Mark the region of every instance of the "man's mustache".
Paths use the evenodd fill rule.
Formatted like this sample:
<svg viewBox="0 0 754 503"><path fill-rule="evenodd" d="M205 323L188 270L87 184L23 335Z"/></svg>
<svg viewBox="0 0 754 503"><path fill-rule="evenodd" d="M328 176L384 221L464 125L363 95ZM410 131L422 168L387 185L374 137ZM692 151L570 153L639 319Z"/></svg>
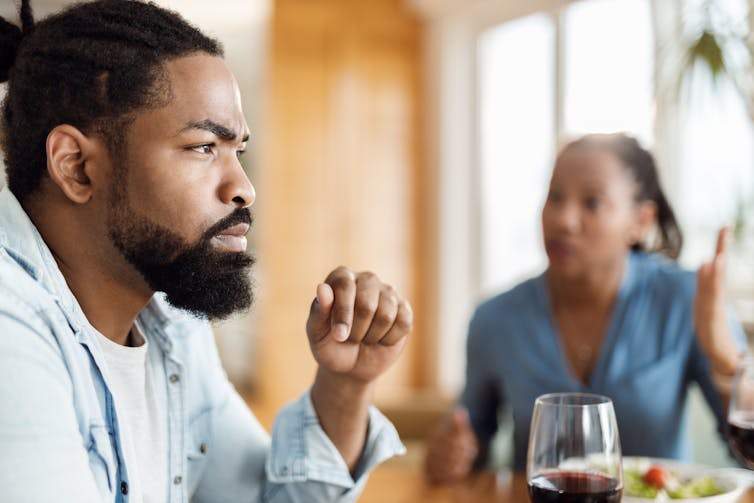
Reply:
<svg viewBox="0 0 754 503"><path fill-rule="evenodd" d="M223 231L237 224L245 223L251 226L253 222L251 211L247 208L238 208L229 215L225 217L210 227L204 234L201 241L208 241L219 234Z"/></svg>

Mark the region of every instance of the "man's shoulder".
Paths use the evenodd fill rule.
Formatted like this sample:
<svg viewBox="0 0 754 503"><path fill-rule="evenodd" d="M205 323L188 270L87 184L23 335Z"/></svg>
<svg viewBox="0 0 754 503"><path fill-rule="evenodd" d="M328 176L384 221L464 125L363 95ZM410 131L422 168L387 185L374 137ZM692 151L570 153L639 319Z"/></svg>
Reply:
<svg viewBox="0 0 754 503"><path fill-rule="evenodd" d="M0 246L0 338L12 341L21 333L34 333L47 343L54 342L56 329L66 323L61 313L53 295L35 278ZM30 338L25 338L26 341L31 342Z"/></svg>
<svg viewBox="0 0 754 503"><path fill-rule="evenodd" d="M36 314L51 308L55 306L54 297L35 277L7 252L4 248L0 247L0 316L14 312L18 310L25 311L29 314Z"/></svg>

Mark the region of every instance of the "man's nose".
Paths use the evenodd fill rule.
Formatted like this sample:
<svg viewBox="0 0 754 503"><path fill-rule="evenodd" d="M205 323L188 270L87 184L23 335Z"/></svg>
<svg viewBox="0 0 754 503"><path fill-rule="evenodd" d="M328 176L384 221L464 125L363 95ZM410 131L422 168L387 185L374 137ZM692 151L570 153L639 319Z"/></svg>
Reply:
<svg viewBox="0 0 754 503"><path fill-rule="evenodd" d="M228 163L220 189L220 198L224 204L233 204L240 208L244 208L252 205L255 199L255 190L244 170L242 165L234 154L232 161Z"/></svg>

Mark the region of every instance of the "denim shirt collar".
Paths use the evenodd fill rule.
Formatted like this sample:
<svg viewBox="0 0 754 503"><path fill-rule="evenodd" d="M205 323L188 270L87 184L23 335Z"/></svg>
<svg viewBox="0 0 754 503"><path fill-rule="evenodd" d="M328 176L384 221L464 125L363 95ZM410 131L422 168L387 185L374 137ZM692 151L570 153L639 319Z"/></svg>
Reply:
<svg viewBox="0 0 754 503"><path fill-rule="evenodd" d="M43 258L45 252L49 253L49 249L44 244L36 228L31 221L12 192L6 187L0 191L0 244L13 259L36 280L43 284L45 288L53 293L50 277L44 277ZM38 247L41 241L42 248Z"/></svg>
<svg viewBox="0 0 754 503"><path fill-rule="evenodd" d="M89 327L93 330L74 295L70 290L49 248L33 223L11 190L6 187L0 190L0 248L4 248L10 257L14 260L49 292L61 307L80 342L84 332L83 327ZM150 334L158 346L166 353L170 353L174 344L170 335L170 316L166 313L161 294L156 294L138 316L143 326L150 328Z"/></svg>

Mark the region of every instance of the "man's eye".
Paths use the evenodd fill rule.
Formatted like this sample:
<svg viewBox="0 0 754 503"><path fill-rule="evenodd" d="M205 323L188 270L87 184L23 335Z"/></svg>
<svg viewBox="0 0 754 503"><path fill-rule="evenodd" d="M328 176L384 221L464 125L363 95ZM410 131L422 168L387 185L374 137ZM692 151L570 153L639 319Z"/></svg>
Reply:
<svg viewBox="0 0 754 503"><path fill-rule="evenodd" d="M239 158L247 151L243 150L237 150L236 152L236 156Z"/></svg>
<svg viewBox="0 0 754 503"><path fill-rule="evenodd" d="M214 144L202 144L204 145L199 145L191 147L190 148L194 151L203 154L211 154L213 151Z"/></svg>

